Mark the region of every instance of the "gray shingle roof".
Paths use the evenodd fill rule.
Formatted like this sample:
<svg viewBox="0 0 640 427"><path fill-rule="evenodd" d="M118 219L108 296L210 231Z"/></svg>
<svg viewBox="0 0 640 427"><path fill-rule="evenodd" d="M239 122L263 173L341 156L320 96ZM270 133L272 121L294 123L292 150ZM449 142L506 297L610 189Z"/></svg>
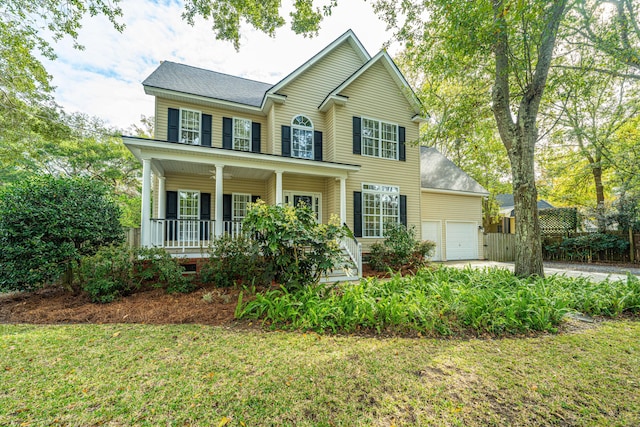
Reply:
<svg viewBox="0 0 640 427"><path fill-rule="evenodd" d="M505 210L514 207L514 199L513 194L500 194L496 196L496 201L500 204L501 210ZM538 200L537 205L539 210L544 209L549 209L555 207L546 201L541 199L542 200Z"/></svg>
<svg viewBox="0 0 640 427"><path fill-rule="evenodd" d="M422 146L420 151L421 155L421 187L424 188L473 193L480 195L488 195L489 193L482 186L434 148Z"/></svg>
<svg viewBox="0 0 640 427"><path fill-rule="evenodd" d="M168 61L164 61L154 72L143 81L143 86L170 90L195 95L221 100L229 101L252 106L260 107L266 91L271 88L271 84L251 80Z"/></svg>

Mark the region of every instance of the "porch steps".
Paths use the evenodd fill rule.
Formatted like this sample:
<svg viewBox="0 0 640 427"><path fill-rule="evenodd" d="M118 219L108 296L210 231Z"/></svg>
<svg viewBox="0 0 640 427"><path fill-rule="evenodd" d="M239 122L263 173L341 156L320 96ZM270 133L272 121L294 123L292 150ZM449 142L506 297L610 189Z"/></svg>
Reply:
<svg viewBox="0 0 640 427"><path fill-rule="evenodd" d="M360 280L357 267L345 249L343 247L342 254L343 252L341 266L328 272L320 279L320 283L334 283L348 281L355 281Z"/></svg>

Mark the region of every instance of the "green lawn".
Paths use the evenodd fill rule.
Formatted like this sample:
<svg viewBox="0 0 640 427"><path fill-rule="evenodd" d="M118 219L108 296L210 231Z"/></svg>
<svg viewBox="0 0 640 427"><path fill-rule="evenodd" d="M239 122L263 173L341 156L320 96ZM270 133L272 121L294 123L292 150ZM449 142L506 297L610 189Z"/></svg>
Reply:
<svg viewBox="0 0 640 427"><path fill-rule="evenodd" d="M221 425L236 426L300 425L327 426L372 425L376 426L425 425L481 426L492 425L616 425L639 426L640 418L640 321L608 321L591 328L567 334L492 340L465 340L378 338L256 331L195 325L165 326L136 325L0 326L0 426L98 425L119 426L137 425Z"/></svg>

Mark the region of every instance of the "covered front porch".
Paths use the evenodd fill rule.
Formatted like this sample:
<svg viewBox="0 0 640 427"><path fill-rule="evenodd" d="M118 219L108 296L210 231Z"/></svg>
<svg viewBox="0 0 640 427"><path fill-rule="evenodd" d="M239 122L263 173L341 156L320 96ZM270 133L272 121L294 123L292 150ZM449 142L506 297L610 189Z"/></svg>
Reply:
<svg viewBox="0 0 640 427"><path fill-rule="evenodd" d="M141 245L165 248L171 252L196 257L204 253L209 245L215 238L224 234L237 235L242 233L242 220L248 204L260 199L270 204L296 204L301 201L309 205L315 212L319 222L327 222L331 216L338 216L342 224L347 222L347 211L346 182L350 174L359 170L360 166L216 148L187 145L138 138L124 137L124 142L143 164L141 240Z"/></svg>

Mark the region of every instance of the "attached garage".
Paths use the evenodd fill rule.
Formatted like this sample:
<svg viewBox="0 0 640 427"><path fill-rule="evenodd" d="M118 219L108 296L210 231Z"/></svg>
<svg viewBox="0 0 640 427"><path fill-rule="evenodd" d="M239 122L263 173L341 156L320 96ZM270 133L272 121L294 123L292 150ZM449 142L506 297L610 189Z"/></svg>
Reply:
<svg viewBox="0 0 640 427"><path fill-rule="evenodd" d="M436 244L436 250L432 259L436 261L483 259L482 216L482 200L489 194L484 188L435 149L428 147L421 147L421 198L422 240L433 240Z"/></svg>
<svg viewBox="0 0 640 427"><path fill-rule="evenodd" d="M469 260L478 259L478 228L477 223L473 222L446 221L446 260Z"/></svg>

